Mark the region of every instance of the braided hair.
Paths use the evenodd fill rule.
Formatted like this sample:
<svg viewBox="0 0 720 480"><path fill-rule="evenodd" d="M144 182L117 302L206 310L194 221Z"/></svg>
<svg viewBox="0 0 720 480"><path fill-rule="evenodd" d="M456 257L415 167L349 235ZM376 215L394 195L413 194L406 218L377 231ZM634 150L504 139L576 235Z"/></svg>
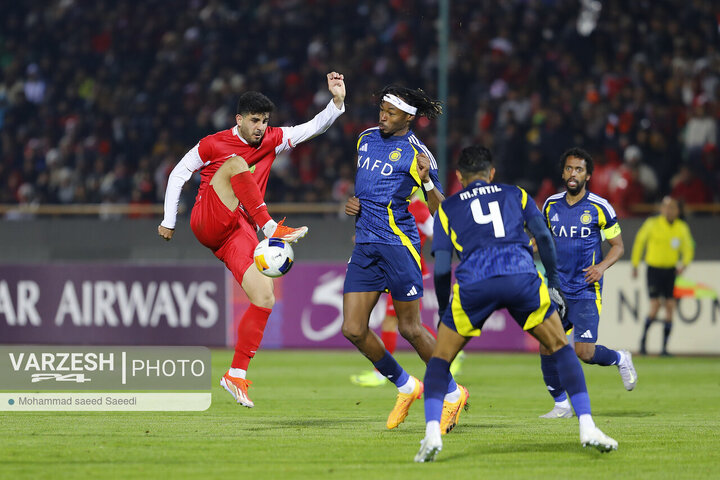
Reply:
<svg viewBox="0 0 720 480"><path fill-rule="evenodd" d="M386 94L392 94L402 99L407 103L417 109L416 116L424 116L432 120L442 114L443 107L441 102L433 99L429 96L421 89L412 89L393 84L385 87L375 95L379 98L379 104L382 104L383 98Z"/></svg>

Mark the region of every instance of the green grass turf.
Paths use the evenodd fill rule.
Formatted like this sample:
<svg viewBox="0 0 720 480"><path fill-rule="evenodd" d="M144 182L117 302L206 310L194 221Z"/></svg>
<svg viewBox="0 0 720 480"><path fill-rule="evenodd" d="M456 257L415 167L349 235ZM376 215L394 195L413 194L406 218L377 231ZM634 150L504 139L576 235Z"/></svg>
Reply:
<svg viewBox="0 0 720 480"><path fill-rule="evenodd" d="M374 479L389 478L475 478L718 478L720 465L720 360L716 358L668 358L634 357L640 380L635 391L626 393L615 367L584 366L597 425L619 442L619 451L605 454L579 446L577 419L544 420L537 417L552 408L552 400L544 390L537 355L469 354L459 379L471 392L471 410L462 414L460 426L444 438L444 447L434 464L415 464L412 460L424 435L423 402L414 403L407 421L394 431L385 429L385 419L394 401L394 387L363 388L351 385L348 377L370 365L358 352L318 351L261 351L251 365L251 397L257 405L253 410L240 407L217 384L231 359L229 350L213 351L213 405L205 412L160 413L74 412L0 414L0 478L219 478L228 479L303 478ZM424 367L414 354L403 352L396 356L413 375L423 377Z"/></svg>

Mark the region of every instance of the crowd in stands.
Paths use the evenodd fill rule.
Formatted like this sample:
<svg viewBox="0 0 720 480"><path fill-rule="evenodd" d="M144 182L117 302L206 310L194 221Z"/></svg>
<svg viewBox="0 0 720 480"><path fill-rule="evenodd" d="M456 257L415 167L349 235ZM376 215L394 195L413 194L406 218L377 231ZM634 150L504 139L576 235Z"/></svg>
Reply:
<svg viewBox="0 0 720 480"><path fill-rule="evenodd" d="M162 203L168 174L178 160L203 136L233 126L237 96L248 89L262 91L277 104L271 125L290 125L307 121L329 101L324 74L333 70L344 73L348 91L346 114L327 133L277 159L268 186L268 202L340 202L352 193L357 133L377 123L378 109L374 93L389 83L399 83L438 95L438 0L273 0L254 2L210 0L56 0L0 3L0 203ZM597 163L589 188L610 200L620 215L630 215L634 203L653 202L669 193L689 203L720 202L720 157L717 138L720 115L720 8L712 0L603 1L595 30L578 33L579 0L450 1L449 96L444 110L448 123L448 173L458 151L476 141L493 149L500 181L522 184L540 202L560 187L557 163L563 150L578 145L590 151ZM413 129L433 150L436 144L436 121L418 120ZM182 201L190 206L196 193L190 185Z"/></svg>

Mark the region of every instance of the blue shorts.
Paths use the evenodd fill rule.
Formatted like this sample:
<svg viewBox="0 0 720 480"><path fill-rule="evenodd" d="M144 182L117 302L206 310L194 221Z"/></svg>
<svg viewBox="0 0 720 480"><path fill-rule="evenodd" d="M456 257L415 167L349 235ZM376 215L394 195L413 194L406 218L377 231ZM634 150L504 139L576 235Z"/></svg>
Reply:
<svg viewBox="0 0 720 480"><path fill-rule="evenodd" d="M581 343L596 343L599 323L599 319L601 308L601 304L594 299L572 299L566 298L567 310L567 320L564 326L566 333L570 328L574 328L574 341Z"/></svg>
<svg viewBox="0 0 720 480"><path fill-rule="evenodd" d="M423 297L423 282L420 264L408 247L395 245L373 244L356 244L349 261L344 284L344 293L355 292L389 292L395 301L411 301ZM420 246L416 245L416 253L420 251Z"/></svg>
<svg viewBox="0 0 720 480"><path fill-rule="evenodd" d="M466 285L454 284L453 295L450 306L443 315L442 322L451 329L466 337L480 335L480 330L487 319L495 310L506 308L514 319L524 330L528 330L538 325L556 311L556 307L550 299L547 287L539 271L537 275L529 274L517 274L494 277Z"/></svg>

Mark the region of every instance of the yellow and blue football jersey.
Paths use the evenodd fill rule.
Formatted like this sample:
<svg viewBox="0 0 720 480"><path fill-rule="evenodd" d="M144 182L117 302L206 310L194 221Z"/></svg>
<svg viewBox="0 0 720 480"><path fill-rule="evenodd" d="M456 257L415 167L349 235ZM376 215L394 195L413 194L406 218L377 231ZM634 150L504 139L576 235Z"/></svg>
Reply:
<svg viewBox="0 0 720 480"><path fill-rule="evenodd" d="M462 285L497 276L526 273L537 275L537 270L533 260L531 244L524 228L527 221L533 216L542 218L541 214L531 197L521 188L513 185L489 183L479 180L469 184L466 188L445 200L438 210L435 224L432 250L456 251L461 261L455 271L456 280Z"/></svg>
<svg viewBox="0 0 720 480"><path fill-rule="evenodd" d="M437 172L437 163L427 147L410 131L404 136L382 137L378 128L374 127L363 132L358 138L357 147L358 158L355 185L355 194L360 201L361 207L360 213L356 218L356 244L369 243L393 245L403 245L410 248L421 243L415 221L408 209L410 198L417 189L421 187L421 181L417 173L417 156L422 153L430 157L430 176L436 187L442 192Z"/></svg>
<svg viewBox="0 0 720 480"><path fill-rule="evenodd" d="M602 261L603 255L601 246L604 238L612 239L621 233L616 214L614 210L607 200L590 192L575 204L569 205L566 199L567 191L550 196L544 203L543 212L545 220L553 235L557 251L558 269L562 291L568 298L579 299L601 299L602 281L589 284L585 282L583 269Z"/></svg>

